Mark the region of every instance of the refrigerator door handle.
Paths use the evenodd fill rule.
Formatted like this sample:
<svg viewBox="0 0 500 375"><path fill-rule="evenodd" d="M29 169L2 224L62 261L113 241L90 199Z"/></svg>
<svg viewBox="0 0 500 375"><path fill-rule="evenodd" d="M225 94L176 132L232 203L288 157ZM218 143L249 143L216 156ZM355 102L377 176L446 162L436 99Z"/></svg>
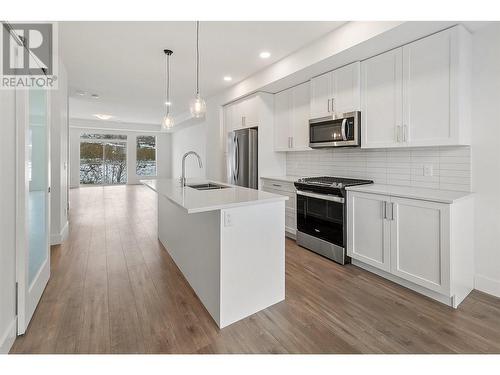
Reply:
<svg viewBox="0 0 500 375"><path fill-rule="evenodd" d="M236 183L239 178L239 161L240 163L239 156L239 141L237 137L235 137L236 143L235 159L236 161L235 171L236 175L235 177L235 181Z"/></svg>

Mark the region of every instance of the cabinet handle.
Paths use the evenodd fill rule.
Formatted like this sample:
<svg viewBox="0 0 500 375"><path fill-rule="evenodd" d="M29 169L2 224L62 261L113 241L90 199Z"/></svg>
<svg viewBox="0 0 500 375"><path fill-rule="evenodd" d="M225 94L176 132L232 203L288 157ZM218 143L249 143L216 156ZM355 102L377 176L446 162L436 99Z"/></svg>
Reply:
<svg viewBox="0 0 500 375"><path fill-rule="evenodd" d="M384 208L384 218L391 221L394 219L394 203L392 202L385 202ZM391 205L390 212L390 217L388 217L387 212L387 205L389 204Z"/></svg>
<svg viewBox="0 0 500 375"><path fill-rule="evenodd" d="M273 182L272 186L279 187L283 187L279 184L274 184Z"/></svg>
<svg viewBox="0 0 500 375"><path fill-rule="evenodd" d="M244 128L246 121L246 116L242 116L242 125Z"/></svg>
<svg viewBox="0 0 500 375"><path fill-rule="evenodd" d="M334 106L334 98L331 98L331 112L334 113L335 113Z"/></svg>
<svg viewBox="0 0 500 375"><path fill-rule="evenodd" d="M403 127L403 142L407 142L407 127L405 124Z"/></svg>
<svg viewBox="0 0 500 375"><path fill-rule="evenodd" d="M327 104L327 112L330 113L330 100L332 99L328 99Z"/></svg>
<svg viewBox="0 0 500 375"><path fill-rule="evenodd" d="M382 204L383 202L383 219L387 219L387 202L383 201Z"/></svg>
<svg viewBox="0 0 500 375"><path fill-rule="evenodd" d="M401 126L397 126L396 129L396 138L397 142L401 142Z"/></svg>
<svg viewBox="0 0 500 375"><path fill-rule="evenodd" d="M293 137L290 137L290 148L293 148Z"/></svg>

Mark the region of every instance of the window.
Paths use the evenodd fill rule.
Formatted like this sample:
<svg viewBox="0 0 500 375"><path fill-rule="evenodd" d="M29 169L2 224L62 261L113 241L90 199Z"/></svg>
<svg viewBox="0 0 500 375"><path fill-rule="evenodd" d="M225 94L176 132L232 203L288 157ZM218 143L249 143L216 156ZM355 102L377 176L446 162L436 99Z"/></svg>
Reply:
<svg viewBox="0 0 500 375"><path fill-rule="evenodd" d="M136 174L139 176L156 176L157 172L156 163L156 136L137 136L137 157Z"/></svg>
<svg viewBox="0 0 500 375"><path fill-rule="evenodd" d="M80 183L89 185L96 184L123 184L127 182L127 163L126 152L127 148L127 135L101 134L82 134L80 142Z"/></svg>

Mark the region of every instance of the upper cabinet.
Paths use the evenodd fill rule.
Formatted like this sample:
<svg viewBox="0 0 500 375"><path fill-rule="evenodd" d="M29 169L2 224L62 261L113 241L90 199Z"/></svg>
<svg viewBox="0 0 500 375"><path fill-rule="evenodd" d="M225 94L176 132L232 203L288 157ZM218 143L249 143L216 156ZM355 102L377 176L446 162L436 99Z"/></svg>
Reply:
<svg viewBox="0 0 500 375"><path fill-rule="evenodd" d="M310 84L311 95L310 96L310 118L319 118L333 115L340 116L344 113L359 110L360 106L360 63L356 62L311 79Z"/></svg>
<svg viewBox="0 0 500 375"><path fill-rule="evenodd" d="M258 126L259 122L259 114L258 99L257 95L252 95L250 96L224 106L224 121L227 132L243 128L246 128Z"/></svg>
<svg viewBox="0 0 500 375"><path fill-rule="evenodd" d="M280 92L274 95L274 151L294 151L311 149L308 147L309 141L309 100L310 96L309 91L309 81L286 90Z"/></svg>
<svg viewBox="0 0 500 375"><path fill-rule="evenodd" d="M470 106L469 102L470 88L470 34L461 26L456 26L396 49L363 61L361 67L362 148L421 146L458 145L470 145Z"/></svg>

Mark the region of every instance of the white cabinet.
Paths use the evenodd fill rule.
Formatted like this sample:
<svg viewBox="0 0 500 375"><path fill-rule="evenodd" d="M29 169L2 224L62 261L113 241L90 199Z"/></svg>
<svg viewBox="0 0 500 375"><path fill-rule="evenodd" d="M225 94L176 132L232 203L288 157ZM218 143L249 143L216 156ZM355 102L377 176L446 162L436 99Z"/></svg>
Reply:
<svg viewBox="0 0 500 375"><path fill-rule="evenodd" d="M274 147L275 151L288 151L290 147L290 131L292 119L291 102L291 90L285 90L274 95Z"/></svg>
<svg viewBox="0 0 500 375"><path fill-rule="evenodd" d="M356 193L349 202L349 206L353 213L350 215L349 232L349 236L350 242L348 246L348 252L349 256L386 271L390 271L390 223L385 218L385 211L386 197L373 194Z"/></svg>
<svg viewBox="0 0 500 375"><path fill-rule="evenodd" d="M290 198L285 202L285 229L287 234L293 237L296 235L296 190L293 182L289 181L278 180L266 178L262 178L262 190L272 193L281 195L285 195Z"/></svg>
<svg viewBox="0 0 500 375"><path fill-rule="evenodd" d="M456 26L396 49L363 61L361 67L362 148L386 147L431 146L470 144L470 34L461 26Z"/></svg>
<svg viewBox="0 0 500 375"><path fill-rule="evenodd" d="M259 104L257 95L251 95L251 96L241 99L233 103L228 104L224 106L224 123L226 132L228 132L243 128L255 127L259 125Z"/></svg>
<svg viewBox="0 0 500 375"><path fill-rule="evenodd" d="M446 203L354 191L348 191L348 203L347 254L353 259L353 263L368 269L412 289L455 307L466 297L473 287L473 242L470 229L473 225L473 198L467 198L451 203Z"/></svg>
<svg viewBox="0 0 500 375"><path fill-rule="evenodd" d="M287 151L308 150L309 138L309 83L307 82L275 94L274 103L274 147L275 151Z"/></svg>
<svg viewBox="0 0 500 375"><path fill-rule="evenodd" d="M361 111L362 147L391 147L398 144L401 137L402 111L402 53L401 49L396 49L371 58L361 63Z"/></svg>
<svg viewBox="0 0 500 375"><path fill-rule="evenodd" d="M318 118L333 115L340 116L344 113L359 110L360 106L360 63L356 62L316 77L312 78L310 82L310 88L311 92L310 101L310 112L311 118Z"/></svg>
<svg viewBox="0 0 500 375"><path fill-rule="evenodd" d="M450 232L449 227L449 205L410 199L392 197L390 204L392 212L391 229L391 273L411 282L441 293L446 293L449 289L450 272L449 241Z"/></svg>
<svg viewBox="0 0 500 375"><path fill-rule="evenodd" d="M311 94L310 103L310 112L311 118L317 118L329 116L333 113L331 109L331 102L333 95L333 81L332 72L328 72L328 73L315 77L310 80L310 90Z"/></svg>

